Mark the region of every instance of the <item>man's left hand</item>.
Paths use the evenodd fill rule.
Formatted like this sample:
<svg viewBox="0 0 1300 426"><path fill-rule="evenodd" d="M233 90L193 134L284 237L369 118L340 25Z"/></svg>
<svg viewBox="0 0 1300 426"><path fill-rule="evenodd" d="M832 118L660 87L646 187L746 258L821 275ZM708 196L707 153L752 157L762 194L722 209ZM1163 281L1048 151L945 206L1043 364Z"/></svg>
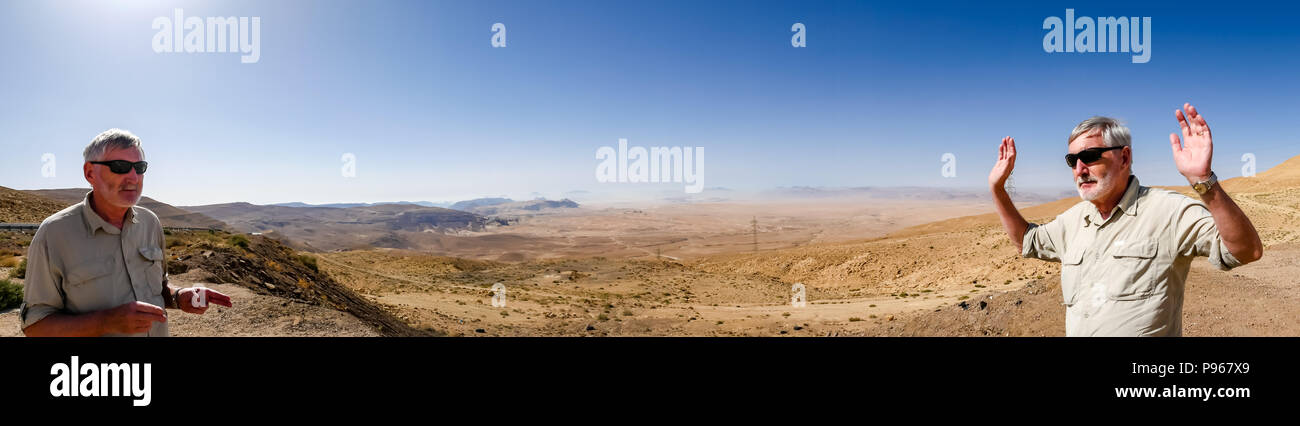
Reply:
<svg viewBox="0 0 1300 426"><path fill-rule="evenodd" d="M1177 133L1170 133L1171 146L1175 162L1179 172L1192 184L1208 180L1211 172L1211 161L1213 148L1211 132L1203 116L1198 113L1195 107L1186 102L1182 110L1176 110L1175 114L1181 128L1182 144Z"/></svg>
<svg viewBox="0 0 1300 426"><path fill-rule="evenodd" d="M196 307L192 305L192 299L198 288L190 287L192 288L183 288L178 291L177 295L179 308L184 312L195 314L202 314L213 304L221 305L227 307L231 307L232 303L229 297L213 289L204 287L203 289L206 293L206 297L207 305L202 307Z"/></svg>

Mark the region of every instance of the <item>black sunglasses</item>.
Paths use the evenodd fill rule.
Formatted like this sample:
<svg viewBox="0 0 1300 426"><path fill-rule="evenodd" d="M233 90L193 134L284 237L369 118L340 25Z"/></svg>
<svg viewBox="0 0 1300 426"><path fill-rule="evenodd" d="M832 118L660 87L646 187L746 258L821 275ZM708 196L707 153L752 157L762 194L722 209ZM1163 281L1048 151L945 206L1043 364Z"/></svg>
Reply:
<svg viewBox="0 0 1300 426"><path fill-rule="evenodd" d="M112 161L91 161L90 164L96 164L107 165L112 172L116 174L127 174L133 167L138 174L144 174L147 169L147 161L132 162L123 160L114 160Z"/></svg>
<svg viewBox="0 0 1300 426"><path fill-rule="evenodd" d="M1103 148L1099 147L1086 149L1074 154L1069 154L1065 155L1066 161L1070 168L1075 168L1076 162L1077 160L1081 160L1086 164L1091 164L1095 162L1101 157L1103 152L1122 148L1125 146L1115 146L1113 147L1107 147Z"/></svg>

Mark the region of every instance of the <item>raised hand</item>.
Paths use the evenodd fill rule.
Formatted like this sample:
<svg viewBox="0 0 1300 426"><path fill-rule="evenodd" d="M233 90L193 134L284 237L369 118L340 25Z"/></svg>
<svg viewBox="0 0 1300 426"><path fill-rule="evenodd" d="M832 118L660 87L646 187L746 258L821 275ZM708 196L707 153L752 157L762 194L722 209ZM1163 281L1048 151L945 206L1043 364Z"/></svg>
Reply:
<svg viewBox="0 0 1300 426"><path fill-rule="evenodd" d="M1170 133L1171 146L1175 163L1179 172L1192 183L1208 180L1210 173L1213 147L1211 132L1203 116L1199 114L1195 107L1186 102L1182 110L1176 110L1175 114L1181 128L1182 138L1182 144L1177 133Z"/></svg>
<svg viewBox="0 0 1300 426"><path fill-rule="evenodd" d="M1016 150L1014 138L1008 136L1003 138L999 150L998 160L990 173L988 181L991 189L1000 189L1004 187L1006 181L1009 177L1014 169L1016 154Z"/></svg>

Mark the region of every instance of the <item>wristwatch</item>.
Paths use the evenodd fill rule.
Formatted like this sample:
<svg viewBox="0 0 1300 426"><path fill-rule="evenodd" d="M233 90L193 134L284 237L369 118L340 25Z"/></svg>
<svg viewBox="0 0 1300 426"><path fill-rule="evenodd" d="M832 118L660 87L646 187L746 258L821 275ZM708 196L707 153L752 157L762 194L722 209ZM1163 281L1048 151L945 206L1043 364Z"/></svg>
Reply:
<svg viewBox="0 0 1300 426"><path fill-rule="evenodd" d="M1199 194L1203 195L1207 193L1217 182L1217 177L1212 171L1209 176L1208 180L1194 183L1192 186L1195 191Z"/></svg>

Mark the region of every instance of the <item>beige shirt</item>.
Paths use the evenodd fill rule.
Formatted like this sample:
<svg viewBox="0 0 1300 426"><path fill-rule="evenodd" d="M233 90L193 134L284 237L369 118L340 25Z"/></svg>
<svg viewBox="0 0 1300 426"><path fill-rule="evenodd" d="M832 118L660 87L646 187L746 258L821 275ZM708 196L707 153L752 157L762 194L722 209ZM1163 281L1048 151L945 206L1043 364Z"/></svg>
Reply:
<svg viewBox="0 0 1300 426"><path fill-rule="evenodd" d="M156 214L138 205L128 210L124 224L120 230L99 217L90 206L91 193L87 193L86 199L55 214L44 220L31 242L28 254L24 298L21 315L23 329L54 313L80 314L112 308L129 302L141 301L165 308L163 293L165 276L162 228ZM167 323L155 322L147 333L124 334L130 336L168 336Z"/></svg>
<svg viewBox="0 0 1300 426"><path fill-rule="evenodd" d="M1132 176L1124 195L1107 220L1102 220L1100 213L1092 202L1082 201L1043 226L1031 224L1024 237L1022 255L1062 263L1061 284L1066 313L1066 336L1181 336L1183 295L1191 262L1194 256L1207 256L1211 264L1222 271L1242 265L1224 246L1212 216L1204 203L1173 191L1141 186L1136 176Z"/></svg>

